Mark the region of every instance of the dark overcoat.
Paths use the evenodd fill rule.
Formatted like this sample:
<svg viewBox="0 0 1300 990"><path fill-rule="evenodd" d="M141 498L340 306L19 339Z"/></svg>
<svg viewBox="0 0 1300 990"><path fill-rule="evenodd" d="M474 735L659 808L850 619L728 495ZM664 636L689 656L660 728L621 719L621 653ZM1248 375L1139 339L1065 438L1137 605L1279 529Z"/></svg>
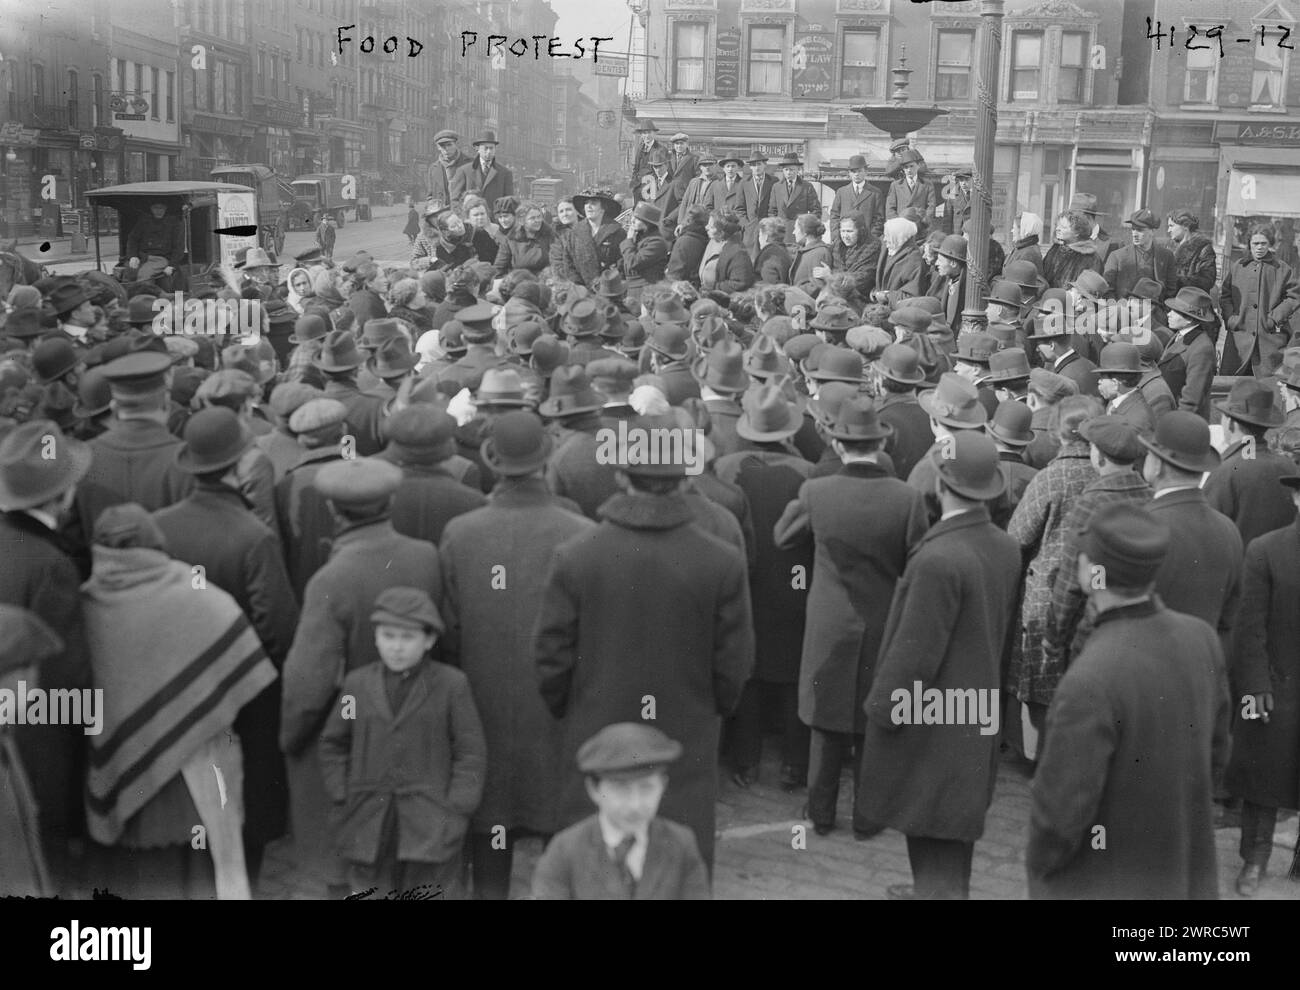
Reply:
<svg viewBox="0 0 1300 990"><path fill-rule="evenodd" d="M634 889L630 891L609 855L597 816L593 814L555 836L537 863L532 886L532 897L541 900L708 900L710 896L708 872L690 829L659 816L652 820L648 828L646 854L642 874Z"/></svg>
<svg viewBox="0 0 1300 990"><path fill-rule="evenodd" d="M386 401L384 397L361 391L354 382L338 381L328 381L325 387L323 397L334 399L342 403L347 408L346 421L347 433L355 438L355 452L357 457L369 457L380 452L384 446L381 431Z"/></svg>
<svg viewBox="0 0 1300 990"><path fill-rule="evenodd" d="M700 281L699 268L709 240L704 228L686 226L674 242L665 275L670 281L687 281L698 286Z"/></svg>
<svg viewBox="0 0 1300 990"><path fill-rule="evenodd" d="M444 657L466 672L487 740L488 758L483 798L471 827L484 834L497 824L549 834L559 829L558 796L566 768L562 764L563 725L549 714L537 689L531 638L541 604L546 572L556 548L570 538L595 527L592 522L562 507L538 478L502 482L486 505L449 522L439 547L443 576Z"/></svg>
<svg viewBox="0 0 1300 990"><path fill-rule="evenodd" d="M716 269L717 289L722 292L731 293L742 292L752 287L755 281L755 272L750 258L738 237L724 243L718 258Z"/></svg>
<svg viewBox="0 0 1300 990"><path fill-rule="evenodd" d="M451 519L480 507L486 503L486 498L481 491L459 482L439 464L421 464L408 461L399 463L404 476L393 498L392 509L392 527L400 534L437 544L441 538L445 527Z"/></svg>
<svg viewBox="0 0 1300 990"><path fill-rule="evenodd" d="M1131 392L1126 394L1118 406L1108 404L1107 413L1118 417L1133 426L1140 433L1148 437L1154 432L1155 417L1141 390L1136 388Z"/></svg>
<svg viewBox="0 0 1300 990"><path fill-rule="evenodd" d="M743 243L752 254L757 250L758 238L758 227L760 220L770 215L770 197L776 181L770 176L765 175L756 186L752 173L743 181L743 190L746 218L743 235Z"/></svg>
<svg viewBox="0 0 1300 990"><path fill-rule="evenodd" d="M773 241L759 251L754 262L754 269L759 280L767 284L786 284L791 270L792 259L785 245L778 241Z"/></svg>
<svg viewBox="0 0 1300 990"><path fill-rule="evenodd" d="M1259 719L1243 719L1240 705L1235 712L1232 753L1225 781L1230 793L1266 807L1289 808L1300 806L1300 607L1300 525L1293 523L1253 540L1246 549L1243 601L1237 626L1231 681L1233 699L1271 692L1275 703L1267 723Z"/></svg>
<svg viewBox="0 0 1300 990"><path fill-rule="evenodd" d="M1234 263L1225 274L1220 287L1220 302L1226 328L1230 333L1224 349L1223 364L1225 374L1251 374L1253 367L1268 366L1273 355L1285 348L1291 333L1290 319L1300 306L1300 286L1295 271L1271 252L1261 261L1248 256Z"/></svg>
<svg viewBox="0 0 1300 990"><path fill-rule="evenodd" d="M1173 253L1161 244L1152 244L1146 264L1140 260L1136 245L1131 243L1111 251L1105 262L1104 273L1111 291L1117 299L1124 299L1130 296L1134 287L1141 278L1152 278L1160 284L1161 298L1169 298L1175 293L1176 269Z"/></svg>
<svg viewBox="0 0 1300 990"><path fill-rule="evenodd" d="M799 715L803 722L822 731L862 733L865 720L862 704L872 685L889 605L910 553L925 532L926 516L923 497L877 464L859 462L844 466L836 474L805 482L776 525L776 546L797 546L811 537L815 550L799 679Z"/></svg>
<svg viewBox="0 0 1300 990"><path fill-rule="evenodd" d="M597 511L604 502L619 491L616 475L617 464L600 462L601 443L596 434L601 428L598 420L594 420L591 430L571 430L557 443L545 469L546 480L552 492L574 501L589 519L598 520Z"/></svg>
<svg viewBox="0 0 1300 990"><path fill-rule="evenodd" d="M861 215L866 230L874 238L879 238L882 231L885 218L883 200L879 192L869 183L864 182L860 193L854 193L853 183L849 182L836 191L829 213L828 225L830 230L832 246L839 244L839 221L855 214Z"/></svg>
<svg viewBox="0 0 1300 990"><path fill-rule="evenodd" d="M895 724L900 689L910 698L920 681L923 690L989 692L985 697L996 697L1000 687L1001 662L1013 630L1020 571L1020 551L1015 541L992 523L984 506L936 523L913 550L894 595L880 649L875 678L865 704L867 716L858 797L868 822L894 828L908 835L973 842L983 834L985 814L992 797L997 761L997 734L989 734L967 710L967 724L937 725Z"/></svg>
<svg viewBox="0 0 1300 990"><path fill-rule="evenodd" d="M924 294L922 283L926 276L926 268L917 244L913 240L891 255L886 249L880 252L874 291L888 293L888 305L899 308L904 301Z"/></svg>
<svg viewBox="0 0 1300 990"><path fill-rule="evenodd" d="M1210 413L1211 387L1217 364L1215 347L1204 329L1199 327L1182 336L1175 336L1156 363L1176 401L1176 408L1195 413L1208 421Z"/></svg>
<svg viewBox="0 0 1300 990"><path fill-rule="evenodd" d="M480 166L480 160L474 156L454 174L451 190L452 201L458 201L467 193L473 193L482 197L491 209L496 200L502 197L514 195L514 179L511 170L495 160L485 176Z"/></svg>
<svg viewBox="0 0 1300 990"><path fill-rule="evenodd" d="M76 508L82 542L89 544L98 515L108 507L130 502L139 504L150 512L178 502L193 489L193 477L181 471L175 462L175 455L184 444L160 423L145 419L111 420L108 430L89 442L93 459L89 471L77 487Z"/></svg>
<svg viewBox="0 0 1300 990"><path fill-rule="evenodd" d="M808 182L801 178L796 180L791 189L783 179L775 179L769 195L768 215L783 218L786 222L786 230L785 243L790 246L794 243L795 221L801 214L812 214L820 218L821 214L821 205L816 189Z"/></svg>
<svg viewBox="0 0 1300 990"><path fill-rule="evenodd" d="M798 683L808 592L813 576L813 548L810 542L788 549L777 548L773 530L789 502L795 498L813 465L795 454L766 450L745 450L719 458L713 468L722 481L736 484L745 494L752 515L755 556L750 585L756 647L755 679L768 683L789 684ZM801 569L802 581L797 578L795 568Z"/></svg>
<svg viewBox="0 0 1300 990"><path fill-rule="evenodd" d="M335 529L334 517L325 498L317 491L313 483L315 476L325 464L342 459L337 444L313 450L304 450L302 460L276 484L277 515L287 568L296 598L302 601L309 580L329 558Z"/></svg>
<svg viewBox="0 0 1300 990"><path fill-rule="evenodd" d="M1239 532L1244 547L1256 538L1292 523L1296 517L1296 508L1288 489L1277 482L1280 477L1296 474L1298 469L1294 461L1269 449L1261 442L1255 444L1251 456L1247 456L1244 442L1238 442L1224 451L1220 466L1211 472L1203 487L1209 505L1233 521Z"/></svg>
<svg viewBox="0 0 1300 990"><path fill-rule="evenodd" d="M879 420L893 427L894 432L886 442L886 449L892 460L900 480L907 480L913 468L933 445L936 440L930 426L929 416L919 404L914 393L885 393L878 405Z"/></svg>
<svg viewBox="0 0 1300 990"><path fill-rule="evenodd" d="M1031 786L1033 805L1026 862L1031 897L1047 899L1215 899L1219 894L1212 815L1213 774L1226 758L1227 699L1219 692L1215 674L1223 659L1217 639L1203 621L1163 607L1157 599L1102 613L1086 645L1058 685L1047 715L1045 744ZM1104 849L1093 844L1104 836Z"/></svg>
<svg viewBox="0 0 1300 990"><path fill-rule="evenodd" d="M712 862L721 717L732 712L753 669L754 643L746 567L740 552L693 526L694 514L684 498L619 495L602 507L603 522L559 546L547 580L533 644L541 693L552 714L564 720L562 822L571 824L589 815L592 807L574 762L578 747L607 724L642 720L652 704L656 727L683 746L683 755L673 766L659 814L692 828L706 864Z"/></svg>

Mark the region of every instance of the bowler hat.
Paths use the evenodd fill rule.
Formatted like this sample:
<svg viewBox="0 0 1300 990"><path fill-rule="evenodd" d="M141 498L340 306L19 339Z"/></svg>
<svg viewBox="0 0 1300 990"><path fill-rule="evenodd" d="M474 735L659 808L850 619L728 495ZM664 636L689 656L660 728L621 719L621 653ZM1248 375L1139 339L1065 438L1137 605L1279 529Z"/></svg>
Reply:
<svg viewBox="0 0 1300 990"><path fill-rule="evenodd" d="M592 388L583 365L570 365L555 369L551 377L549 396L538 408L539 415L549 418L562 418L599 410L604 403Z"/></svg>
<svg viewBox="0 0 1300 990"><path fill-rule="evenodd" d="M802 162L797 154L791 152L784 155L778 163L778 167L793 166L802 166Z"/></svg>
<svg viewBox="0 0 1300 990"><path fill-rule="evenodd" d="M88 445L65 435L52 420L36 419L15 426L0 439L0 512L34 508L53 500L78 483L90 468L92 456Z"/></svg>
<svg viewBox="0 0 1300 990"><path fill-rule="evenodd" d="M1146 208L1142 208L1134 212L1128 219L1123 222L1124 226L1139 229L1153 230L1157 228L1158 222L1152 211Z"/></svg>
<svg viewBox="0 0 1300 990"><path fill-rule="evenodd" d="M1023 293L1018 283L1004 279L1000 279L993 284L989 294L985 299L986 302L996 303L1020 309L1023 305Z"/></svg>
<svg viewBox="0 0 1300 990"><path fill-rule="evenodd" d="M866 169L868 165L865 155L856 154L849 157L847 168L851 171L857 169Z"/></svg>
<svg viewBox="0 0 1300 990"><path fill-rule="evenodd" d="M474 394L474 401L477 407L527 407L531 405L525 395L523 379L515 368L501 367L503 368L489 368L485 371L477 389Z"/></svg>
<svg viewBox="0 0 1300 990"><path fill-rule="evenodd" d="M1139 347L1131 343L1116 341L1103 347L1099 356L1099 365L1095 370L1100 377L1110 374L1140 374L1142 370Z"/></svg>
<svg viewBox="0 0 1300 990"><path fill-rule="evenodd" d="M576 754L577 766L584 775L617 779L630 779L647 775L658 771L679 759L683 751L682 745L671 739L658 729L641 723L623 722L606 726L582 744Z"/></svg>
<svg viewBox="0 0 1300 990"><path fill-rule="evenodd" d="M636 133L656 132L659 130L652 119L648 118L638 118L634 131Z"/></svg>
<svg viewBox="0 0 1300 990"><path fill-rule="evenodd" d="M1072 281L1068 283L1068 287L1073 289L1082 297L1091 301L1100 301L1109 291L1109 284L1104 276L1091 269L1085 269Z"/></svg>
<svg viewBox="0 0 1300 990"><path fill-rule="evenodd" d="M738 167L743 166L744 163L742 159L739 155L728 155L718 159L716 164L720 167L724 166L727 162L734 162Z"/></svg>
<svg viewBox="0 0 1300 990"><path fill-rule="evenodd" d="M623 298L627 292L620 274L615 270L609 269L601 273L598 279L596 294L603 297L615 299Z"/></svg>
<svg viewBox="0 0 1300 990"><path fill-rule="evenodd" d="M840 406L836 419L827 432L831 438L843 441L866 441L883 439L893 434L893 427L889 424L880 421L873 401L869 396L860 395L847 398Z"/></svg>
<svg viewBox="0 0 1300 990"><path fill-rule="evenodd" d="M578 338L596 336L605 327L605 317L602 305L590 298L583 298L572 304L563 318L561 328L572 337Z"/></svg>
<svg viewBox="0 0 1300 990"><path fill-rule="evenodd" d="M546 331L545 325L535 320L529 320L515 326L509 335L508 344L511 353L522 357L526 357L531 355L535 343Z"/></svg>
<svg viewBox="0 0 1300 990"><path fill-rule="evenodd" d="M796 403L788 401L780 384L766 383L745 393L742 402L743 411L736 425L736 433L744 439L756 442L768 442L779 441L793 436L802 426L803 418Z"/></svg>
<svg viewBox="0 0 1300 990"><path fill-rule="evenodd" d="M838 347L828 347L819 357L816 368L807 371L807 377L819 382L826 381L841 381L855 383L864 381L862 356L850 349Z"/></svg>
<svg viewBox="0 0 1300 990"><path fill-rule="evenodd" d="M825 383L818 388L817 398L808 399L807 408L815 420L828 429L834 425L838 419L840 409L845 402L861 393L857 386L844 382L833 381Z"/></svg>
<svg viewBox="0 0 1300 990"><path fill-rule="evenodd" d="M941 375L938 385L935 389L922 392L918 397L919 403L928 415L945 426L960 430L979 429L985 425L987 414L979 400L977 388L968 381L957 374L949 372Z"/></svg>
<svg viewBox="0 0 1300 990"><path fill-rule="evenodd" d="M494 422L492 433L482 445L480 453L484 462L495 474L510 477L529 475L539 471L545 466L552 450L552 442L541 421L535 414L525 411L517 411L504 414Z"/></svg>
<svg viewBox="0 0 1300 990"><path fill-rule="evenodd" d="M445 631L444 621L428 592L419 588L403 586L394 586L387 588L378 595L369 618L372 623L415 629L440 635Z"/></svg>
<svg viewBox="0 0 1300 990"><path fill-rule="evenodd" d="M325 320L320 316L312 314L307 314L298 317L295 321L294 331L288 339L291 344L297 345L310 341L324 338L328 332Z"/></svg>
<svg viewBox="0 0 1300 990"><path fill-rule="evenodd" d="M874 366L884 377L902 384L918 385L925 380L925 373L920 364L920 353L913 347L900 343L894 343L887 346Z"/></svg>
<svg viewBox="0 0 1300 990"><path fill-rule="evenodd" d="M938 254L964 264L967 259L968 242L964 236L957 234L947 235L937 250Z"/></svg>
<svg viewBox="0 0 1300 990"><path fill-rule="evenodd" d="M989 358L989 384L1009 384L1015 382L1028 382L1031 371L1027 356L1023 348L1011 347L991 354Z"/></svg>
<svg viewBox="0 0 1300 990"><path fill-rule="evenodd" d="M483 144L491 144L495 145L499 143L494 131L488 130L484 130L471 144L476 147Z"/></svg>
<svg viewBox="0 0 1300 990"><path fill-rule="evenodd" d="M1165 300L1165 307L1199 323L1213 323L1216 318L1214 313L1212 297L1204 290L1196 287L1187 286L1179 290L1175 297Z"/></svg>
<svg viewBox="0 0 1300 990"><path fill-rule="evenodd" d="M1208 423L1194 412L1175 410L1165 414L1157 421L1154 438L1139 437L1141 443L1161 460L1179 469L1189 472L1207 472L1219 467L1221 457L1211 444L1211 437Z"/></svg>
<svg viewBox="0 0 1300 990"><path fill-rule="evenodd" d="M358 348L356 338L347 330L333 330L326 337L319 354L313 363L320 370L332 373L340 373L358 368L366 360Z"/></svg>
<svg viewBox="0 0 1300 990"><path fill-rule="evenodd" d="M468 347L464 339L464 327L458 320L452 319L445 322L439 332L439 342L445 354L449 356L464 354Z"/></svg>
<svg viewBox="0 0 1300 990"><path fill-rule="evenodd" d="M1080 533L1079 551L1086 555L1091 565L1102 567L1106 588L1141 589L1153 583L1165 559L1172 539L1172 531L1166 523L1141 505L1128 501L1107 503L1096 510Z"/></svg>
<svg viewBox="0 0 1300 990"><path fill-rule="evenodd" d="M997 440L1009 446L1023 447L1028 445L1034 438L1032 426L1033 413L1026 404L1016 399L1010 399L1000 402L987 428L988 433Z"/></svg>
<svg viewBox="0 0 1300 990"><path fill-rule="evenodd" d="M367 367L379 378L399 378L415 367L420 362L420 356L411 351L410 343L405 336L400 336L385 342L377 348L367 362Z"/></svg>
<svg viewBox="0 0 1300 990"><path fill-rule="evenodd" d="M1253 378L1239 378L1232 386L1226 401L1214 405L1223 415L1235 420L1258 426L1270 428L1284 425L1286 417L1283 409L1277 405L1275 391Z"/></svg>
<svg viewBox="0 0 1300 990"><path fill-rule="evenodd" d="M1040 315L1036 317L1034 322L1035 333L1027 335L1027 340L1047 340L1067 337L1069 333L1063 312L1040 311Z"/></svg>
<svg viewBox="0 0 1300 990"><path fill-rule="evenodd" d="M633 216L637 219L642 221L657 229L662 221L662 215L661 211L650 203L645 201L640 201L634 209Z"/></svg>
<svg viewBox="0 0 1300 990"><path fill-rule="evenodd" d="M80 419L90 419L108 412L111 408L111 391L108 381L103 374L102 368L96 367L88 370L82 375L78 384L78 398L73 408L73 415Z"/></svg>
<svg viewBox="0 0 1300 990"><path fill-rule="evenodd" d="M616 348L619 352L632 357L639 356L643 349L647 338L645 327L640 320L629 320L625 322L624 335L621 341Z"/></svg>
<svg viewBox="0 0 1300 990"><path fill-rule="evenodd" d="M1117 415L1107 414L1087 419L1076 428L1079 436L1095 446L1108 458L1122 464L1131 464L1144 454L1139 431L1131 422Z"/></svg>
<svg viewBox="0 0 1300 990"><path fill-rule="evenodd" d="M997 497L1005 490L1007 479L999 469L999 455L993 439L980 432L964 431L953 434L948 442L940 445L930 456L944 485L958 495L974 500L987 501Z"/></svg>
<svg viewBox="0 0 1300 990"><path fill-rule="evenodd" d="M62 316L75 309L83 303L91 300L91 296L76 281L57 286L47 294L49 305L58 316Z"/></svg>
<svg viewBox="0 0 1300 990"><path fill-rule="evenodd" d="M1015 283L1021 287L1023 299L1026 295L1037 296L1048 288L1048 284L1041 274L1037 266L1030 260L1020 259L1005 263L1002 273L1002 278Z"/></svg>
<svg viewBox="0 0 1300 990"><path fill-rule="evenodd" d="M49 384L75 368L82 360L70 342L60 337L53 337L40 340L32 352L32 368L36 382L42 385Z"/></svg>
<svg viewBox="0 0 1300 990"><path fill-rule="evenodd" d="M361 505L379 502L388 498L398 489L403 476L401 469L390 462L373 457L344 459L327 463L314 477L313 484L321 496L334 502L349 505Z"/></svg>
<svg viewBox="0 0 1300 990"><path fill-rule="evenodd" d="M196 412L187 422L184 431L184 446L180 448L175 457L175 462L180 469L191 474L203 474L226 469L238 462L254 439L251 431L232 410L219 406L214 406Z"/></svg>

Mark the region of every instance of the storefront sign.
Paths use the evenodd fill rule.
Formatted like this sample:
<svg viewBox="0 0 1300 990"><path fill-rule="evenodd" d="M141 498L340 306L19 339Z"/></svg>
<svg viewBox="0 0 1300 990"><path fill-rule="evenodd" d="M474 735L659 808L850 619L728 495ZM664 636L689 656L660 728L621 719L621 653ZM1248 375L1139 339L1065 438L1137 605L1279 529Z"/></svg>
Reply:
<svg viewBox="0 0 1300 990"><path fill-rule="evenodd" d="M1300 146L1300 125L1288 124L1249 123L1219 123L1215 125L1214 140L1218 143L1235 143L1257 145L1292 146Z"/></svg>
<svg viewBox="0 0 1300 990"><path fill-rule="evenodd" d="M792 87L794 99L825 101L830 98L832 91L835 35L831 32L814 31L796 34L792 58Z"/></svg>
<svg viewBox="0 0 1300 990"><path fill-rule="evenodd" d="M9 120L0 125L0 145L15 146L35 146L39 139L39 131L23 127L19 121Z"/></svg>
<svg viewBox="0 0 1300 990"><path fill-rule="evenodd" d="M224 228L255 225L257 218L255 199L256 194L252 192L218 191L218 207L219 227ZM234 236L222 234L220 236L222 263L233 267L237 252L242 249L255 247L258 243L257 236Z"/></svg>
<svg viewBox="0 0 1300 990"><path fill-rule="evenodd" d="M195 113L193 117L192 128L219 134L239 135L242 130L242 121L235 119L228 119Z"/></svg>
<svg viewBox="0 0 1300 990"><path fill-rule="evenodd" d="M738 28L729 28L718 32L716 44L714 93L718 98L733 99L738 96L739 82L741 35Z"/></svg>

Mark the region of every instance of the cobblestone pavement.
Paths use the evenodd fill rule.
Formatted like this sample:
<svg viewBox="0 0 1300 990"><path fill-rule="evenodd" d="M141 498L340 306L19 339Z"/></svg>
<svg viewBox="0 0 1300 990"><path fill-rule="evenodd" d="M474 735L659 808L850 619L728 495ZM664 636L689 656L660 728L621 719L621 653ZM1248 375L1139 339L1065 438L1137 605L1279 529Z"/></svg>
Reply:
<svg viewBox="0 0 1300 990"><path fill-rule="evenodd" d="M765 761L759 781L746 791L725 778L720 788L714 890L717 899L883 899L888 885L912 882L904 836L891 830L867 841L856 841L850 827L851 781L847 774L842 783L837 830L820 837L799 816L807 791L784 792L775 785L779 769L773 760ZM971 891L973 900L1006 900L1027 898L1024 859L1030 808L1028 769L1023 762L1008 759L1001 762L993 803L987 816L984 837L975 845ZM269 848L259 895L271 899L310 899L324 896L324 885L294 870L291 842L283 841ZM1296 843L1297 819L1293 813L1278 824L1273 857L1256 900L1300 900L1300 885L1284 878ZM1236 901L1235 880L1240 863L1237 853L1238 829L1221 829L1216 832L1221 897ZM517 844L511 897L527 897L532 870L541 850L540 840L526 839ZM801 826L804 848L796 848L796 828Z"/></svg>

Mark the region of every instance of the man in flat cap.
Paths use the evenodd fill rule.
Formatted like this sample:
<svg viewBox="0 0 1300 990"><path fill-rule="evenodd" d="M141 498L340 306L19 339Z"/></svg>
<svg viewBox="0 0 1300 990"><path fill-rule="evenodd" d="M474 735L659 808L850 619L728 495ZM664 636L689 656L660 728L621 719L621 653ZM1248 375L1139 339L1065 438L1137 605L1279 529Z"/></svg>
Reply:
<svg viewBox="0 0 1300 990"><path fill-rule="evenodd" d="M327 464L343 457L340 442L346 431L347 409L341 402L321 396L305 402L290 415L289 426L299 446L299 458L276 484L275 493L278 520L289 574L296 598L301 601L308 581L328 558L334 530L334 518L324 497L315 488L314 477Z"/></svg>
<svg viewBox="0 0 1300 990"><path fill-rule="evenodd" d="M454 130L444 129L435 134L434 142L438 149L438 156L429 167L427 177L427 184L429 191L429 199L434 200L445 206L453 203L452 188L454 176L464 166L470 164L471 159L459 146L460 137Z"/></svg>
<svg viewBox="0 0 1300 990"><path fill-rule="evenodd" d="M955 433L947 450L934 453L938 477L934 485L943 515L910 552L886 621L871 687L863 706L867 714L859 781L861 813L869 827L894 827L906 834L914 884L889 887L890 899L968 899L974 842L981 836L995 781L1002 663L1015 622L1021 568L1020 545L991 522L988 504L1006 488L992 439L970 430ZM922 710L917 694L936 690L945 698L951 690L968 699L965 716L918 724L912 713Z"/></svg>
<svg viewBox="0 0 1300 990"><path fill-rule="evenodd" d="M149 350L131 353L103 365L103 373L110 383L113 414L108 430L90 442L93 458L90 471L77 490L77 515L81 532L89 536L101 511L113 505L134 501L150 512L178 502L193 488L193 477L181 470L174 460L183 442L167 430L172 359L169 355Z"/></svg>
<svg viewBox="0 0 1300 990"><path fill-rule="evenodd" d="M643 177L650 172L649 158L656 152L668 153L668 147L655 137L658 129L653 120L646 118L638 118L634 131L641 141L636 147L629 186L634 202L640 202L643 197ZM605 219L612 220L613 216Z"/></svg>
<svg viewBox="0 0 1300 990"><path fill-rule="evenodd" d="M443 612L447 627L443 643L444 658L466 672L488 741L488 761L483 800L472 822L467 843L475 899L504 899L508 896L515 841L522 835L552 836L561 826L558 800L565 772L562 724L550 716L537 689L531 642L551 558L560 545L595 526L550 492L541 476L553 444L535 413L518 407L498 417L481 453L498 480L488 504L450 520L442 534L440 554L444 584ZM504 846L494 831L496 825L505 827Z"/></svg>
<svg viewBox="0 0 1300 990"><path fill-rule="evenodd" d="M673 185L678 201L682 198L689 182L696 176L699 156L690 150L689 137L685 132L679 132L672 135L669 156L669 178Z"/></svg>
<svg viewBox="0 0 1300 990"><path fill-rule="evenodd" d="M195 488L184 500L152 514L173 558L204 568L204 579L229 592L249 621L270 660L280 668L291 646L298 619L298 606L281 553L279 536L254 514L241 496L237 466L253 439L234 411L219 406L198 411L185 426L184 445L177 455L178 466L195 478ZM244 758L244 849L250 884L256 884L266 843L285 834L287 826L287 780L278 742L281 691L278 678L241 710L234 723Z"/></svg>
<svg viewBox="0 0 1300 990"><path fill-rule="evenodd" d="M585 775L587 793L599 811L556 835L535 867L532 892L536 899L579 900L709 900L709 875L691 830L656 814L669 782L668 767L680 758L684 748L654 727L638 723L619 723L607 726L583 744L577 755L578 769Z"/></svg>
<svg viewBox="0 0 1300 990"><path fill-rule="evenodd" d="M1060 682L1048 712L1046 739L1031 786L1033 806L1026 863L1031 897L1058 899L1217 899L1218 887L1212 808L1213 781L1227 759L1228 700L1217 684L1224 657L1212 629L1202 620L1165 606L1153 587L1171 544L1183 538L1139 505L1116 503L1102 507L1089 521L1073 566L1095 617L1095 630Z"/></svg>
<svg viewBox="0 0 1300 990"><path fill-rule="evenodd" d="M1131 230L1131 243L1111 251L1105 260L1104 275L1114 296L1121 299L1128 297L1141 278L1151 278L1160 285L1163 293L1172 294L1176 282L1174 257L1169 249L1155 242L1155 234L1158 222L1151 210L1143 208L1136 211L1123 224Z"/></svg>
<svg viewBox="0 0 1300 990"><path fill-rule="evenodd" d="M572 759L583 740L612 721L639 721L652 710L657 724L683 744L684 758L664 797L664 813L692 828L706 864L713 858L720 717L733 710L754 664L754 641L745 561L741 552L693 525L697 517L681 491L687 476L683 457L670 456L674 443L681 454L694 439L670 415L633 419L627 428L645 431L639 449L632 433L617 452L619 482L625 491L603 504L601 524L561 545L553 559L536 628L534 650L542 695L555 718L565 718L565 752ZM571 823L585 817L586 799L578 773L565 779L560 820ZM669 456L645 457L651 437L668 440ZM628 584L628 561L635 558L636 586Z"/></svg>
<svg viewBox="0 0 1300 990"><path fill-rule="evenodd" d="M316 746L320 731L335 704L340 675L381 659L369 618L376 599L384 589L400 586L424 590L434 601L441 599L441 577L436 547L428 542L403 536L394 531L390 517L392 498L403 478L399 467L376 458L355 458L330 462L314 478L315 489L328 501L337 522L329 560L310 578L304 595L301 620L283 669L283 693L280 744L289 761L295 838L312 849L327 807L317 765ZM341 881L337 865L329 882Z"/></svg>

